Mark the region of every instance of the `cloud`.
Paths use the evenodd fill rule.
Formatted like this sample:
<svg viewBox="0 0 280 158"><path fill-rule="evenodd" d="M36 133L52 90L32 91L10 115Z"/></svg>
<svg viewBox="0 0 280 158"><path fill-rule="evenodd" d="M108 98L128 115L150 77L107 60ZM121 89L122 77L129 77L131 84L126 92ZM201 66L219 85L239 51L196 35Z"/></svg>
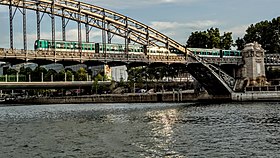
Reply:
<svg viewBox="0 0 280 158"><path fill-rule="evenodd" d="M187 38L187 36L191 34L191 32L199 30L205 30L211 27L214 27L222 23L219 23L221 22L210 20L197 20L199 21L194 21L182 23L178 22L169 22L157 21L151 22L151 27L161 32L175 40L183 44L186 42Z"/></svg>
<svg viewBox="0 0 280 158"><path fill-rule="evenodd" d="M220 23L217 21L208 20L205 20L201 21L196 21L183 23L175 22L163 22L157 21L151 22L151 27L162 31L166 30L182 28L187 29L197 30L212 27L216 26Z"/></svg>
<svg viewBox="0 0 280 158"><path fill-rule="evenodd" d="M87 3L103 7L116 8L123 8L121 9L128 8L138 8L146 6L156 5L163 4L187 4L199 1L197 0L143 0L139 1L133 0L123 0L119 1L113 0L94 0L96 1L88 0L81 0Z"/></svg>
<svg viewBox="0 0 280 158"><path fill-rule="evenodd" d="M8 12L8 7L6 6L0 5L0 13L4 12Z"/></svg>
<svg viewBox="0 0 280 158"><path fill-rule="evenodd" d="M246 31L246 30L250 24L244 24L231 27L228 28L226 23L213 20L198 20L200 21L195 21L183 23L177 22L165 22L157 21L151 22L151 27L178 41L178 42L183 43L186 41L191 32L197 31L201 31L206 30L212 27L215 27L220 28L220 34L223 34L223 32L233 32L232 36L234 40L245 35Z"/></svg>
<svg viewBox="0 0 280 158"><path fill-rule="evenodd" d="M245 35L246 31L246 30L250 24L246 24L244 25L236 26L226 29L225 28L225 32L232 32L233 34L233 38L236 39L239 37L243 37Z"/></svg>

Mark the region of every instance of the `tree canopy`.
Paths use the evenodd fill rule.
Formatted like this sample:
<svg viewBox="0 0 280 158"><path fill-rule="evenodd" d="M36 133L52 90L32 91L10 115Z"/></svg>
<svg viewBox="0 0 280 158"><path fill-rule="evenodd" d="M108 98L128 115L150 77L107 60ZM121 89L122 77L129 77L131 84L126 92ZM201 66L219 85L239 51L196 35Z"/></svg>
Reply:
<svg viewBox="0 0 280 158"><path fill-rule="evenodd" d="M244 48L244 44L253 42L255 41L262 45L262 46L267 52L268 53L280 53L280 17L276 17L278 18L275 18L270 21L265 20L255 24L251 24L247 29L245 34L243 38L238 38L236 41L236 45L238 50L239 49L240 50Z"/></svg>
<svg viewBox="0 0 280 158"><path fill-rule="evenodd" d="M230 49L233 43L232 34L232 32L224 32L224 34L220 36L220 32L218 28L209 28L211 29L207 29L207 31L200 31L192 32L188 40L187 41L187 47L198 48L208 48L210 49L215 48L226 49Z"/></svg>

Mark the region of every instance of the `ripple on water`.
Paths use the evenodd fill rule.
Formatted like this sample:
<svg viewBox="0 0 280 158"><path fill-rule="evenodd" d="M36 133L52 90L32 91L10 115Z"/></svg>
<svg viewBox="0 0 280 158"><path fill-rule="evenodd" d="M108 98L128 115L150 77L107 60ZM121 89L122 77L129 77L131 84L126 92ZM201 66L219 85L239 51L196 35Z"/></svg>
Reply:
<svg viewBox="0 0 280 158"><path fill-rule="evenodd" d="M280 107L278 103L247 103L201 104L163 104L99 104L69 105L45 105L0 107L0 144L1 150L0 157L278 157L280 154L279 150L280 136Z"/></svg>

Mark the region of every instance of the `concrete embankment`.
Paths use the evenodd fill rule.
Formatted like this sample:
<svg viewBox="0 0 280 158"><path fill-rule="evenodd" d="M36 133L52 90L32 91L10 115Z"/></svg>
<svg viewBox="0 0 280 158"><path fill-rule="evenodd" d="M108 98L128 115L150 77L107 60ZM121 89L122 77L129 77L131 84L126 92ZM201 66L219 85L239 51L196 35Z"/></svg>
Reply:
<svg viewBox="0 0 280 158"><path fill-rule="evenodd" d="M240 102L249 101L280 101L280 91L273 92L269 91L267 92L253 92L237 93L233 93L232 96L211 96L206 93L202 93L198 94L192 92L176 93L178 92L172 93L173 92L165 93L141 94L114 94L92 95L74 96L52 97L27 98L11 100L7 100L2 103L13 104L67 104L90 103L145 103L168 102L213 102L236 101Z"/></svg>
<svg viewBox="0 0 280 158"><path fill-rule="evenodd" d="M235 101L280 101L280 91L248 91L250 92L240 93L233 93L232 96L232 100Z"/></svg>
<svg viewBox="0 0 280 158"><path fill-rule="evenodd" d="M53 97L28 98L22 99L11 100L6 102L7 103L20 104L61 104L84 103L144 103L151 102L149 103L164 102L184 102L201 101L212 100L210 101L219 100L225 100L229 101L230 100L230 96L224 96L216 97L210 96L206 93L201 94L189 93L191 92L179 93L175 92L175 93L170 92L168 93L164 93L142 94L111 94L97 95L75 96Z"/></svg>

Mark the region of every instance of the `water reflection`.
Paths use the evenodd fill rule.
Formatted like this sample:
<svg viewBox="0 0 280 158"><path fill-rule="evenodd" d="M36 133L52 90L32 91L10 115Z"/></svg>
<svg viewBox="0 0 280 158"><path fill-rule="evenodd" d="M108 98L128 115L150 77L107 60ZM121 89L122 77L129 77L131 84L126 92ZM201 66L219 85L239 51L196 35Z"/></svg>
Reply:
<svg viewBox="0 0 280 158"><path fill-rule="evenodd" d="M178 109L164 109L166 110L149 111L144 114L145 120L149 120L148 124L150 128L150 129L147 133L148 137L152 140L149 140L150 144L147 145L143 144L136 144L141 148L142 148L150 153L154 156L159 156L159 155L167 157L181 157L178 152L175 151L173 145L174 144L176 140L174 134L174 126L176 122L178 119ZM147 156L148 155L143 154L143 156Z"/></svg>
<svg viewBox="0 0 280 158"><path fill-rule="evenodd" d="M243 104L225 103L223 104L200 105L180 104L111 104L67 105L24 106L20 107L0 107L0 145L1 149L0 157L117 157L279 157L280 153L279 149L280 137L280 106L275 105L275 103L245 103Z"/></svg>

